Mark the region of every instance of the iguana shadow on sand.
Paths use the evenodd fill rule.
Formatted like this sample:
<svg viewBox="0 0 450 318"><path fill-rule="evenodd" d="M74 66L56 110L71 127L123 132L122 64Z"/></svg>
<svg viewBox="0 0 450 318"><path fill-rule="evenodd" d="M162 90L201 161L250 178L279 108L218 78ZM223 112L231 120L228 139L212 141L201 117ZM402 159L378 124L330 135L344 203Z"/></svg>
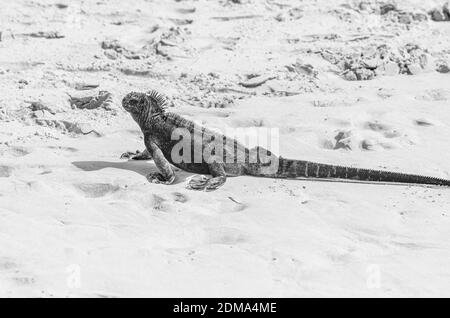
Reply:
<svg viewBox="0 0 450 318"><path fill-rule="evenodd" d="M305 178L341 181L412 184L450 186L450 180L432 177L378 170L356 168L299 160L288 159L276 156L269 151L261 147L249 149L235 140L201 126L174 113L165 111L166 99L156 91L145 93L131 92L123 98L122 105L140 127L144 135L145 151L134 154L129 152L123 154L122 158L138 160L153 158L155 166L160 172L153 172L147 175L147 179L153 183L170 184L174 183L175 177L173 166L192 173L200 174L193 177L188 181L187 188L195 190L215 190L224 184L227 177L245 175L272 178L299 179ZM184 143L180 148L180 140L189 140L189 143ZM213 177L206 177L209 173Z"/></svg>
<svg viewBox="0 0 450 318"><path fill-rule="evenodd" d="M145 177L148 175L149 171L154 172L158 171L158 170L155 164L151 163L137 162L130 160L131 161L121 162L97 161L73 161L72 164L76 167L82 170L87 171L96 171L108 168L118 169L131 171L139 174ZM186 173L186 177L189 177L191 174ZM174 184L181 182L181 180L178 182L174 182Z"/></svg>

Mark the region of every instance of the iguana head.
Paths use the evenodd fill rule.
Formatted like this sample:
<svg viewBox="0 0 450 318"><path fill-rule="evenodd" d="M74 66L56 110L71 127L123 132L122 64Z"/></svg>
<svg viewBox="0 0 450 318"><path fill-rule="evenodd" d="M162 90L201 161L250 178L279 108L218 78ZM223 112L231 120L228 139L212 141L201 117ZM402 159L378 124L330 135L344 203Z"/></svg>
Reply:
<svg viewBox="0 0 450 318"><path fill-rule="evenodd" d="M122 103L123 108L131 114L134 120L138 122L139 124L144 123L154 117L159 115L163 113L167 102L165 98L160 94L156 91L150 91L146 93L132 92L128 94L123 98Z"/></svg>

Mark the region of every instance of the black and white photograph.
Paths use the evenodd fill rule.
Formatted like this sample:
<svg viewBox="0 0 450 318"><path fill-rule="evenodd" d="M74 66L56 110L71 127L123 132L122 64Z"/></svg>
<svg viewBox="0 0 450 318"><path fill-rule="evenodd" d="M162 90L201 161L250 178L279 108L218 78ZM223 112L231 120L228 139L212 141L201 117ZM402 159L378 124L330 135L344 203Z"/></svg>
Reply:
<svg viewBox="0 0 450 318"><path fill-rule="evenodd" d="M213 312L277 312L282 307L277 298L447 298L450 294L450 2L441 0L243 0L0 0L0 298L177 298L168 311L204 315ZM200 299L229 299L212 307ZM261 299L251 303L231 299Z"/></svg>

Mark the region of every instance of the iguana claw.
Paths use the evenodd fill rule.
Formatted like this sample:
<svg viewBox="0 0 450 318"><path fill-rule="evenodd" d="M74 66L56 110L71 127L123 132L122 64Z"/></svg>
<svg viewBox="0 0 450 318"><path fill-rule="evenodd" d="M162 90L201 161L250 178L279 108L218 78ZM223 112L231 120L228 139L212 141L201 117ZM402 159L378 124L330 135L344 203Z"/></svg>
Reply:
<svg viewBox="0 0 450 318"><path fill-rule="evenodd" d="M214 177L208 180L206 184L205 190L208 191L212 191L217 189L223 185L226 181L226 178L221 176L217 177Z"/></svg>
<svg viewBox="0 0 450 318"><path fill-rule="evenodd" d="M202 190L206 187L207 181L208 183L209 178L204 175L193 175L186 181L188 181L186 187L187 189L194 190Z"/></svg>
<svg viewBox="0 0 450 318"><path fill-rule="evenodd" d="M209 178L204 175L194 175L188 179L188 184L187 182L186 188L192 190L200 190L211 191L215 190L224 184L226 180L226 178L222 177L217 177Z"/></svg>
<svg viewBox="0 0 450 318"><path fill-rule="evenodd" d="M126 152L121 155L120 159L139 160L147 160L152 159L152 157L147 150L145 150L142 152L138 150L135 151L137 152Z"/></svg>
<svg viewBox="0 0 450 318"><path fill-rule="evenodd" d="M147 180L151 183L160 184L171 184L174 182L175 178L175 176L171 177L168 181L161 173L151 173L146 176Z"/></svg>
<svg viewBox="0 0 450 318"><path fill-rule="evenodd" d="M126 151L128 152L122 153L122 156L121 154L120 159L133 159L133 157L139 155L140 151L138 150L135 151L137 152Z"/></svg>

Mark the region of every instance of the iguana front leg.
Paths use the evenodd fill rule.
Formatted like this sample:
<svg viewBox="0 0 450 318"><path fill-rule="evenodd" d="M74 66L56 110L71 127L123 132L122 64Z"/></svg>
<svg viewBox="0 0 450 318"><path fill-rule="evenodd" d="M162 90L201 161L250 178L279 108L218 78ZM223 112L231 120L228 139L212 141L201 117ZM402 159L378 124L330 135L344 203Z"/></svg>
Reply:
<svg viewBox="0 0 450 318"><path fill-rule="evenodd" d="M147 149L143 150L145 151L140 152L138 149L135 153L127 151L121 155L120 159L142 160L148 160L152 159L152 157Z"/></svg>
<svg viewBox="0 0 450 318"><path fill-rule="evenodd" d="M224 164L214 162L208 165L210 173L212 176L212 178L209 178L203 175L195 175L189 179L188 183L186 187L192 190L201 190L212 191L217 189L223 185L226 181L226 173L224 169Z"/></svg>
<svg viewBox="0 0 450 318"><path fill-rule="evenodd" d="M153 142L148 139L150 138L146 138L145 144L147 149L149 153L153 158L154 162L156 166L160 172L158 173L151 173L147 175L147 180L152 183L167 184L172 184L175 179L175 174L168 160L164 156L162 152L157 145Z"/></svg>
<svg viewBox="0 0 450 318"><path fill-rule="evenodd" d="M224 169L224 165L220 163L215 163L209 164L209 169L212 176L212 178L207 181L205 189L207 191L212 191L217 189L223 185L226 181L226 173Z"/></svg>

